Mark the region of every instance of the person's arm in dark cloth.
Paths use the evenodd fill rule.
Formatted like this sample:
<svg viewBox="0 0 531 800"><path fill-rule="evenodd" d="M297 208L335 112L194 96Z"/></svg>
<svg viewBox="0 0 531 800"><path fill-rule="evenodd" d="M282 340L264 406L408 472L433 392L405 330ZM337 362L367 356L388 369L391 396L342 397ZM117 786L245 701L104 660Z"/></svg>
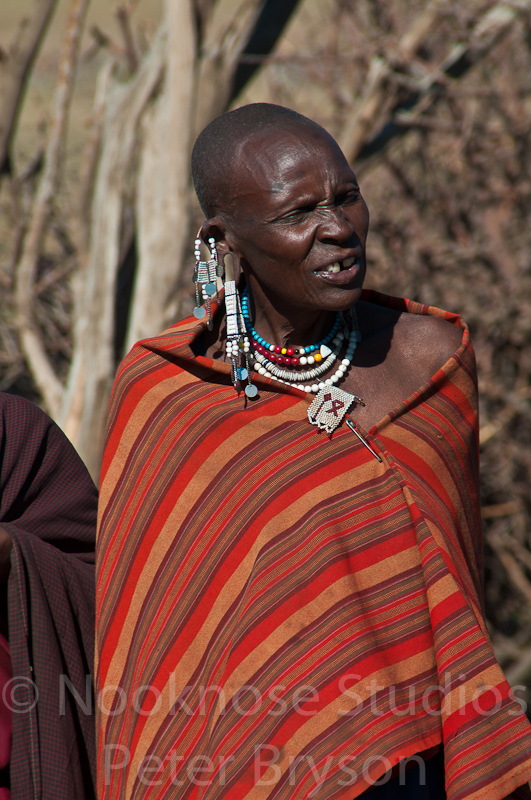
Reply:
<svg viewBox="0 0 531 800"><path fill-rule="evenodd" d="M94 647L94 557L97 491L85 467L69 441L51 419L31 403L22 398L0 393L0 580L7 581L7 610L9 643L14 678L6 695L13 712L13 743L11 755L11 798L15 800L38 796L82 800L94 797L94 728L92 683L91 679Z"/></svg>

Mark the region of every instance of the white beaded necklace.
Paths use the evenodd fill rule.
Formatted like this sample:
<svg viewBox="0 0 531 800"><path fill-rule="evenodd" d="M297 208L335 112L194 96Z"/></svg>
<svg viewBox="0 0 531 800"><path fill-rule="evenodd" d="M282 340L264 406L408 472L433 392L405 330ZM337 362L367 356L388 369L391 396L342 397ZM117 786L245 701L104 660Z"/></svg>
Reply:
<svg viewBox="0 0 531 800"><path fill-rule="evenodd" d="M329 378L318 383L307 384L300 381L310 381L321 375L331 366L338 356L345 337L343 332L339 331L331 343L335 347L317 367L309 371L299 372L282 369L271 362L264 356L257 352L252 353L255 360L255 371L263 376L269 374L273 376L277 381L294 386L300 390L317 394L320 390L338 383L348 370L358 343L361 339L355 312L351 310L352 328L350 332L349 341L345 355L335 373Z"/></svg>
<svg viewBox="0 0 531 800"><path fill-rule="evenodd" d="M344 333L338 333L334 340L335 348L332 352L327 346L321 346L320 353L324 359L315 367L309 370L303 371L295 371L281 368L269 360L267 356L256 352L255 355L256 360L260 363L265 371L269 372L278 378L299 383L306 380L310 380L326 372L335 361L341 349L341 344L344 339ZM260 374L265 374L265 372L259 370Z"/></svg>

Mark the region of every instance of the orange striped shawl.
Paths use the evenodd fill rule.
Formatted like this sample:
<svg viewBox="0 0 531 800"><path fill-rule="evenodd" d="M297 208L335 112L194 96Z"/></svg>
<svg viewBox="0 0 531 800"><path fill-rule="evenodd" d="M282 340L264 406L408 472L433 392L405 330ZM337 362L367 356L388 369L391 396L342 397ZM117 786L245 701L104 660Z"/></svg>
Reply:
<svg viewBox="0 0 531 800"><path fill-rule="evenodd" d="M204 324L190 318L135 346L119 370L111 404L102 474L98 568L99 778L101 798L236 800L352 800L388 769L413 754L443 743L448 800L498 800L531 777L530 728L493 655L482 612L475 363L466 326L459 316L376 293L365 293L364 299L412 313L443 317L463 329L462 346L432 379L366 433L382 460L380 464L344 424L330 438L307 423L309 397L295 389L258 377L259 399L246 403L230 384L228 365L193 355L190 344Z"/></svg>

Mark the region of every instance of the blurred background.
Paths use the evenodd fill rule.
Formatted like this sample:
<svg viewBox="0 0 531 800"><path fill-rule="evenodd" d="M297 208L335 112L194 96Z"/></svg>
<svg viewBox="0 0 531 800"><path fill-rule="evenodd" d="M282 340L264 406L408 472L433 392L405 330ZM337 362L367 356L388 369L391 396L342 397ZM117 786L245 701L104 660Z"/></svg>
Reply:
<svg viewBox="0 0 531 800"><path fill-rule="evenodd" d="M287 105L318 121L334 135L355 168L371 212L367 286L461 313L470 325L478 361L481 402L482 507L484 521L487 613L497 655L513 687L531 684L531 429L530 424L531 310L531 1L449 0L131 0L2 0L0 7L0 389L33 399L60 423L97 479L106 410L116 366L136 339L155 334L192 309L193 239L202 219L190 185L189 152L197 133L216 115L246 102L267 101ZM531 701L520 688L516 696Z"/></svg>

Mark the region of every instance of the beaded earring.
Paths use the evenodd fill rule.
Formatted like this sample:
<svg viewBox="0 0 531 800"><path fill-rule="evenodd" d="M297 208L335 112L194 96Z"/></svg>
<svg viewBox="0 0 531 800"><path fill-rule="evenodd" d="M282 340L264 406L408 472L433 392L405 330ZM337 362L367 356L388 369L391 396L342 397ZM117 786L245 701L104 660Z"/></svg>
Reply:
<svg viewBox="0 0 531 800"><path fill-rule="evenodd" d="M224 257L226 278L224 286L225 292L226 320L227 330L226 353L231 365L231 381L238 392L242 383L246 383L244 391L246 396L250 398L256 397L258 391L251 378L252 368L250 359L251 351L250 343L247 333L242 311L239 294L234 277L233 256L229 253Z"/></svg>
<svg viewBox="0 0 531 800"><path fill-rule="evenodd" d="M198 236L195 240L194 252L195 256L194 281L195 285L196 305L193 311L194 316L198 319L203 319L207 313L208 317L208 329L212 331L211 301L214 295L219 302L218 287L218 278L223 280L223 266L220 264L215 241L213 237L209 237L209 259L206 261L201 260L201 247L202 241ZM202 304L206 303L206 310Z"/></svg>

